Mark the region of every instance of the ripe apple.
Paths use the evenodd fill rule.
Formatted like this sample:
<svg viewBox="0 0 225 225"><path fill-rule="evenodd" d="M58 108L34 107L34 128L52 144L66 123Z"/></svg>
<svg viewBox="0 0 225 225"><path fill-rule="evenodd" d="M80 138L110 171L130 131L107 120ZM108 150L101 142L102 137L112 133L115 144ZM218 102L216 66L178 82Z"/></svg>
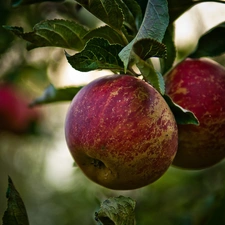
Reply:
<svg viewBox="0 0 225 225"><path fill-rule="evenodd" d="M109 75L97 79L91 82L83 88L80 91L74 98L68 111L65 124L65 135L67 143L71 153L77 164L86 175L93 181L103 186L111 189L124 190L140 188L151 183L161 177L171 164L177 150L177 126L173 115L170 109L162 97L152 86L140 79L127 75Z"/></svg>
<svg viewBox="0 0 225 225"><path fill-rule="evenodd" d="M202 169L213 165L221 161L225 156L225 69L220 65L212 60L204 59L186 59L180 63L170 72L165 76L166 90L167 94L172 98L174 102L187 109L193 112L199 120L200 124L199 126L193 125L178 125L178 151L172 165L184 168L191 169Z"/></svg>
<svg viewBox="0 0 225 225"><path fill-rule="evenodd" d="M34 123L38 122L41 118L41 114L40 111L35 108L31 109L28 106L28 101L22 94L14 85L10 84L1 84L0 87L0 131L6 131L18 134L21 134L29 132L32 127Z"/></svg>

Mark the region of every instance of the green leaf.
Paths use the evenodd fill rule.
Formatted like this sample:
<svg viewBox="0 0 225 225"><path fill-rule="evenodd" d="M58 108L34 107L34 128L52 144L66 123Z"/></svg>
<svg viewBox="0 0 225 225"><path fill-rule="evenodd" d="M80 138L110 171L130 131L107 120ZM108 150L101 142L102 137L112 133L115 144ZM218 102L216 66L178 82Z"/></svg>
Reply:
<svg viewBox="0 0 225 225"><path fill-rule="evenodd" d="M98 69L108 69L114 71L119 71L117 72L123 71L123 65L118 55L122 48L122 46L118 44L112 44L112 45L106 40L102 38L94 38L87 42L87 44L83 51L72 56L67 56L68 61L72 66L75 69L80 71L85 72Z"/></svg>
<svg viewBox="0 0 225 225"><path fill-rule="evenodd" d="M117 3L116 0L108 0L104 1L100 0L88 0L90 1L84 0L76 0L76 2L77 2L91 13L101 20L102 21L107 24L111 27L115 29L120 31L123 24L124 16L122 12L122 10Z"/></svg>
<svg viewBox="0 0 225 225"><path fill-rule="evenodd" d="M140 40L142 38L150 38L155 40L159 42L162 42L164 35L169 23L169 19L168 8L167 0L149 0L147 6L143 21L136 37L137 40Z"/></svg>
<svg viewBox="0 0 225 225"><path fill-rule="evenodd" d="M106 1L96 0L87 1L85 0L78 0L77 2L102 21L118 32L121 33L123 25L124 26L126 26L133 34L134 35L136 34L142 20L142 12L140 7L135 0L123 0L125 1L117 0Z"/></svg>
<svg viewBox="0 0 225 225"><path fill-rule="evenodd" d="M145 15L140 28L137 34L133 40L125 47L123 49L119 54L119 56L123 62L124 64L125 70L126 70L131 59L132 52L133 48L133 45L138 41L142 39L152 39L156 41L161 43L164 37L164 35L168 26L169 22L168 5L166 0L149 0L147 4Z"/></svg>
<svg viewBox="0 0 225 225"><path fill-rule="evenodd" d="M125 45L126 45L134 39L134 35L130 34L129 30L127 29L123 26L122 29L122 35L124 38Z"/></svg>
<svg viewBox="0 0 225 225"><path fill-rule="evenodd" d="M136 35L137 32L142 20L142 14L140 6L134 1L136 0L125 0L123 1L119 0L115 0L119 7L122 11L124 18L123 25L129 29L129 31L131 31L133 35Z"/></svg>
<svg viewBox="0 0 225 225"><path fill-rule="evenodd" d="M124 65L124 69L126 73L129 64L132 60L132 53L133 45L135 41L135 39L133 39L128 45L123 48L119 54L119 56L122 61Z"/></svg>
<svg viewBox="0 0 225 225"><path fill-rule="evenodd" d="M199 122L196 116L190 111L183 108L177 104L173 102L171 98L167 95L165 95L163 96L170 108L173 113L177 123L180 124L190 124L199 125Z"/></svg>
<svg viewBox="0 0 225 225"><path fill-rule="evenodd" d="M197 46L195 50L192 54L189 55L190 58L211 57L218 56L224 53L225 51L225 43L224 39L225 35L225 22L222 23L216 26L211 29L206 33L202 36L200 38L198 42Z"/></svg>
<svg viewBox="0 0 225 225"><path fill-rule="evenodd" d="M86 42L91 39L97 37L106 39L110 44L115 44L115 43L123 45L125 44L124 41L124 40L120 34L110 27L108 26L103 26L89 31L83 38Z"/></svg>
<svg viewBox="0 0 225 225"><path fill-rule="evenodd" d="M125 3L129 10L128 13L132 15L134 22L136 26L136 28L138 31L140 27L142 22L143 16L141 8L139 4L134 0L123 0L124 4Z"/></svg>
<svg viewBox="0 0 225 225"><path fill-rule="evenodd" d="M165 58L167 53L166 50L166 46L163 44L159 42L154 40L155 39L145 38L147 39L142 39L134 43L133 47L133 51L142 59L145 60L151 57L154 57Z"/></svg>
<svg viewBox="0 0 225 225"><path fill-rule="evenodd" d="M11 3L13 7L16 7L22 5L32 4L36 3L40 3L48 1L53 2L61 2L65 0L12 0Z"/></svg>
<svg viewBox="0 0 225 225"><path fill-rule="evenodd" d="M165 91L165 83L163 78L161 74L154 69L153 65L141 59L139 56L135 55L134 54L135 62L136 64L141 73L141 74L147 82L151 84L157 91L163 95L164 95Z"/></svg>
<svg viewBox="0 0 225 225"><path fill-rule="evenodd" d="M134 211L135 207L135 201L130 198L122 196L118 196L120 197L113 197L106 200L102 203L100 209L96 212L95 213L95 221L96 219L98 225L132 225L136 224L135 219L135 215Z"/></svg>
<svg viewBox="0 0 225 225"><path fill-rule="evenodd" d="M87 29L80 25L72 21L61 20L55 19L57 20L49 20L43 21L39 23L34 26L33 32L25 33L23 32L23 28L17 27L3 26L8 30L12 31L17 36L31 43L28 49L32 49L38 47L43 47L50 46L59 47L77 50L81 50L85 44L83 37L88 31Z"/></svg>
<svg viewBox="0 0 225 225"><path fill-rule="evenodd" d="M8 177L8 188L6 197L8 198L7 209L5 212L2 221L3 219L3 225L29 225L28 217L27 214L25 206L22 199L21 198L12 181L10 177Z"/></svg>
<svg viewBox="0 0 225 225"><path fill-rule="evenodd" d="M167 56L165 59L165 57L160 58L160 62L162 74L164 75L168 70L172 68L174 62L176 57L176 49L174 41L174 28L173 24L171 24L166 31L163 41L164 45L165 44L167 52Z"/></svg>
<svg viewBox="0 0 225 225"><path fill-rule="evenodd" d="M59 88L57 89L51 84L44 92L41 96L37 98L30 103L30 107L36 106L36 105L52 103L66 101L71 101L74 97L81 89L84 86L73 87Z"/></svg>

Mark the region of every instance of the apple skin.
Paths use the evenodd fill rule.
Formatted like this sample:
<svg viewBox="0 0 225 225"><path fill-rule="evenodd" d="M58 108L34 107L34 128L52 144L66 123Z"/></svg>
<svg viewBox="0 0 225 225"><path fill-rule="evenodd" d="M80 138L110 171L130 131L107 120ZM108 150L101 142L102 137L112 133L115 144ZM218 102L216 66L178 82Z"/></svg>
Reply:
<svg viewBox="0 0 225 225"><path fill-rule="evenodd" d="M34 123L39 123L41 119L41 111L36 108L32 108L32 109L28 107L28 99L26 99L26 97L22 95L22 93L15 85L6 83L0 85L0 132L6 131L9 132L17 134L22 134L29 133Z"/></svg>
<svg viewBox="0 0 225 225"><path fill-rule="evenodd" d="M109 75L97 79L91 82L83 88L80 91L74 98L68 111L65 124L65 135L67 143L71 153L77 164L88 178L101 185L108 188L118 190L127 190L139 188L149 184L155 181L162 176L171 164L177 150L178 139L177 135L177 126L173 115L170 109L162 97L152 86L140 79L127 75Z"/></svg>
<svg viewBox="0 0 225 225"><path fill-rule="evenodd" d="M221 161L225 156L225 68L214 61L202 58L203 59L187 59L178 64L176 67L165 76L166 92L172 99L176 103L184 108L194 112L200 123L199 127L191 124L187 125L178 125L178 150L175 158L173 162L173 165L183 168L190 169L203 169L211 166Z"/></svg>

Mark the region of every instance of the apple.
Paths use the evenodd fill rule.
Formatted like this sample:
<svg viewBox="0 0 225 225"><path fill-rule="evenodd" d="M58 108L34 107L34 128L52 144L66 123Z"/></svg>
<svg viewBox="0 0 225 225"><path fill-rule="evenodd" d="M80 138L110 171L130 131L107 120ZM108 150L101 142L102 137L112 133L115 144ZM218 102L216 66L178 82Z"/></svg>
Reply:
<svg viewBox="0 0 225 225"><path fill-rule="evenodd" d="M0 87L0 132L4 131L11 132L17 134L22 134L30 132L30 131L33 127L34 123L38 123L41 119L41 115L40 111L36 108L32 108L32 109L28 107L28 99L22 95L22 93L15 85L11 84L1 84Z"/></svg>
<svg viewBox="0 0 225 225"><path fill-rule="evenodd" d="M225 68L213 61L208 59L203 58L201 59L187 59L183 61L176 66L165 76L166 92L172 99L176 103L184 108L193 112L200 122L199 126L190 124L188 125L178 125L178 149L173 165L183 168L190 169L201 169L209 167L221 161L225 156Z"/></svg>
<svg viewBox="0 0 225 225"><path fill-rule="evenodd" d="M108 188L118 190L127 190L139 188L149 184L155 181L162 176L171 164L177 151L178 138L177 127L173 114L163 98L153 87L144 81L135 77L127 75L110 75L96 79L81 89L72 101L67 113L65 124L65 136L68 147L76 163L88 178L101 185Z"/></svg>

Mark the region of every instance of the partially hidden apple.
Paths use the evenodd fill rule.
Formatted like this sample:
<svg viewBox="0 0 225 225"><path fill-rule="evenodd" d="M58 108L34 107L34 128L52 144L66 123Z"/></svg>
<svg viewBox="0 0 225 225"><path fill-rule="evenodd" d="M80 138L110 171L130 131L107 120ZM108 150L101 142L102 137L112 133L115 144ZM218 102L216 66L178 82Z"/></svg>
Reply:
<svg viewBox="0 0 225 225"><path fill-rule="evenodd" d="M176 103L184 108L193 112L200 122L199 126L190 124L188 125L178 125L178 151L174 160L173 165L183 168L192 169L201 169L209 167L221 161L225 156L225 68L212 60L201 58L203 59L186 59L180 63L165 76L166 92L172 99Z"/></svg>
<svg viewBox="0 0 225 225"><path fill-rule="evenodd" d="M0 85L0 132L4 131L11 132L17 134L21 134L28 133L33 129L33 125L41 120L41 111L36 108L29 108L28 105L29 101L28 100L16 86L12 84L5 84L5 83Z"/></svg>
<svg viewBox="0 0 225 225"><path fill-rule="evenodd" d="M173 115L170 109L160 94L150 85L144 81L135 77L127 75L109 75L97 79L91 82L80 90L73 100L68 111L65 124L65 135L67 143L71 153L77 164L88 178L97 183L107 188L119 190L126 190L139 188L149 184L155 181L162 176L171 164L176 153L178 140L177 133L177 126Z"/></svg>

